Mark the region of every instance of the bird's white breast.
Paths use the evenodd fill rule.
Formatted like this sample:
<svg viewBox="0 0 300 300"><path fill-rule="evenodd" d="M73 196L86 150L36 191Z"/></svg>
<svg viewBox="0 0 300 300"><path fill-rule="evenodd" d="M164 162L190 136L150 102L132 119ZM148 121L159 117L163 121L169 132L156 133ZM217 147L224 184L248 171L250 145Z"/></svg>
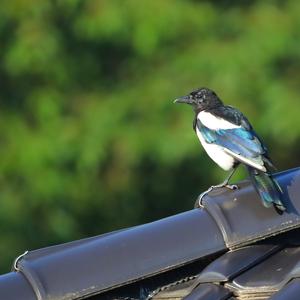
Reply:
<svg viewBox="0 0 300 300"><path fill-rule="evenodd" d="M203 147L212 160L216 163L223 169L227 171L228 170L232 169L234 164L235 160L232 156L228 155L221 146L214 144L207 143L200 132L196 126L196 132L199 139ZM231 123L216 117L211 114L207 112L200 112L197 117L202 124L207 127L211 129L219 129L221 128L224 129L234 128L239 127Z"/></svg>
<svg viewBox="0 0 300 300"><path fill-rule="evenodd" d="M225 152L221 146L213 144L210 144L206 142L197 128L197 135L203 147L212 160L217 164L223 169L227 171L233 168L234 162L235 162L234 158L226 153Z"/></svg>

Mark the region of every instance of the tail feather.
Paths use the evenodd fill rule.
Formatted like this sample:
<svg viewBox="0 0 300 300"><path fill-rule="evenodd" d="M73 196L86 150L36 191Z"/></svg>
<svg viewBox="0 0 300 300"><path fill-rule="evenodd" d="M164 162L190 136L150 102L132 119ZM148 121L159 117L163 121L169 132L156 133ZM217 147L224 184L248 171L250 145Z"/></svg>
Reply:
<svg viewBox="0 0 300 300"><path fill-rule="evenodd" d="M286 209L281 200L282 192L281 188L280 187L276 181L272 178L272 176L261 171L255 169L251 167L248 167L248 171L255 188L260 196L265 207L269 207L273 205L276 209L282 212L286 210Z"/></svg>

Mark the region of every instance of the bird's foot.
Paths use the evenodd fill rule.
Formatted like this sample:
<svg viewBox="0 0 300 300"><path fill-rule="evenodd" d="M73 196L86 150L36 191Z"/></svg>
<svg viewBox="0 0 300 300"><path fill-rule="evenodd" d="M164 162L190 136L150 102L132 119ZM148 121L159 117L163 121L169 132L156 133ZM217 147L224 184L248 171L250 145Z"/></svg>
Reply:
<svg viewBox="0 0 300 300"><path fill-rule="evenodd" d="M237 185L233 185L235 184L231 185L227 184L228 185L223 186L231 190L235 190L239 189L239 186Z"/></svg>
<svg viewBox="0 0 300 300"><path fill-rule="evenodd" d="M235 190L239 189L238 185L222 184L218 184L220 185L214 185L212 186L207 190L199 195L196 201L195 205L196 209L198 207L203 207L203 206L202 202L205 195L206 195L213 190L217 188L223 188L223 187L227 188L231 190Z"/></svg>

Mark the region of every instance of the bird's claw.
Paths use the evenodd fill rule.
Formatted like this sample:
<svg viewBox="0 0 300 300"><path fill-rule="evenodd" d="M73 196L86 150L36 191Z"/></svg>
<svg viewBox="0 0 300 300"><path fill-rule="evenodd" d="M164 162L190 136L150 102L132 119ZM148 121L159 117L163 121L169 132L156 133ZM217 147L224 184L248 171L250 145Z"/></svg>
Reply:
<svg viewBox="0 0 300 300"><path fill-rule="evenodd" d="M225 185L220 185L212 186L207 190L199 195L196 202L195 207L197 208L201 207L202 208L204 207L202 203L204 196L210 192L214 189L216 188L220 188L225 187L231 190L235 190L239 189L238 185L231 185L227 184Z"/></svg>
<svg viewBox="0 0 300 300"><path fill-rule="evenodd" d="M231 190L235 190L239 189L239 186L237 185L232 184L234 185L228 185L230 184L223 186Z"/></svg>

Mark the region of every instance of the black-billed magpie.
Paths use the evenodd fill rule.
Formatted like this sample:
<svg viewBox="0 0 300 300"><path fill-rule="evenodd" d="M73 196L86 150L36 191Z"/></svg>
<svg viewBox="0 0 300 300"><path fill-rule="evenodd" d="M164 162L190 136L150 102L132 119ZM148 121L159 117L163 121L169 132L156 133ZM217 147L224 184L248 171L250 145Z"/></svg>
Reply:
<svg viewBox="0 0 300 300"><path fill-rule="evenodd" d="M275 169L269 157L267 149L261 140L257 135L246 117L238 110L232 107L224 104L214 91L207 88L199 88L186 96L176 99L174 103L185 103L192 106L195 112L195 117L193 123L193 127L202 145L211 159L223 169L231 172L226 180L221 184L212 186L209 190L200 195L199 203L201 203L203 196L214 188L225 187L232 189L237 188L237 186L229 185L229 181L240 163L244 164L247 168L254 186L261 198L264 206L267 207L274 205L277 211L284 211L285 207L281 200L282 191L279 185L272 176L272 169Z"/></svg>

